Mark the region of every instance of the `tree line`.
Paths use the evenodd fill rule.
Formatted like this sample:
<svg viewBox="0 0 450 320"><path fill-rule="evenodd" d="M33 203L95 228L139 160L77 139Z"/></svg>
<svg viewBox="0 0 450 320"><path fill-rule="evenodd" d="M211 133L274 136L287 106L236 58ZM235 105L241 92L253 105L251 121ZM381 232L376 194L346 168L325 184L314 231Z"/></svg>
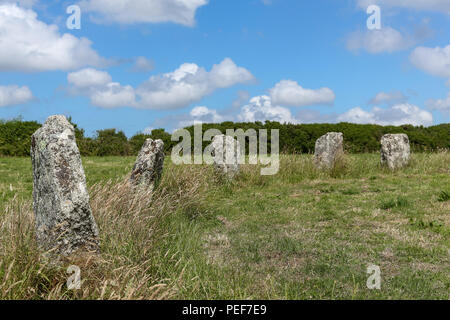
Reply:
<svg viewBox="0 0 450 320"><path fill-rule="evenodd" d="M407 125L397 126L385 126L366 124L339 123L335 124L282 124L278 122L268 121L264 122L242 123L226 122L215 124L202 124L203 132L209 129L215 128L225 133L227 129L242 130L255 129L258 134L260 129L267 129L270 145L270 130L279 128L280 142L279 140L280 151L284 153L314 153L315 141L326 132L342 132L344 137L345 150L350 153L357 153L378 152L380 148L380 140L382 135L389 133L404 133L409 136L412 152L432 152L441 149L450 149L450 124L442 124L428 127ZM164 140L165 152L169 153L178 142L171 140L171 134L162 129L154 129L150 134L138 133L129 138L122 131L114 129L97 130L93 137L86 137L84 129L80 128L69 118L75 129L77 143L82 156L136 156L144 142L148 138ZM42 125L35 121L24 121L20 119L8 120L0 120L0 156L30 156L30 136ZM190 132L193 140L194 126L185 128ZM204 146L209 143L204 142Z"/></svg>

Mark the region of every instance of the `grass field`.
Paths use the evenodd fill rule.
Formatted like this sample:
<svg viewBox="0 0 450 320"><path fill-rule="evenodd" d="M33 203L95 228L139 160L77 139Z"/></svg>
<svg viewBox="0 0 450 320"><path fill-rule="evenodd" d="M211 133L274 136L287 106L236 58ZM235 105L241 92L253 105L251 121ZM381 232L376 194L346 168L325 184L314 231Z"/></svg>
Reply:
<svg viewBox="0 0 450 320"><path fill-rule="evenodd" d="M90 191L93 212L100 229L102 257L67 263L80 265L83 282L81 290L66 290L66 266L50 266L38 254L34 244L31 202L32 183L31 162L29 158L0 158L0 298L7 299L310 299L450 299L450 152L432 154L414 154L409 167L392 173L380 167L378 154L347 155L345 165L331 172L320 172L314 169L310 155L282 156L279 174L272 176L260 176L258 166L244 165L238 179L231 183L217 179L209 166L174 166L167 158L161 183L153 196L131 193L124 182L136 158L84 158L83 162ZM371 263L381 268L381 290L370 290L366 287L367 267Z"/></svg>

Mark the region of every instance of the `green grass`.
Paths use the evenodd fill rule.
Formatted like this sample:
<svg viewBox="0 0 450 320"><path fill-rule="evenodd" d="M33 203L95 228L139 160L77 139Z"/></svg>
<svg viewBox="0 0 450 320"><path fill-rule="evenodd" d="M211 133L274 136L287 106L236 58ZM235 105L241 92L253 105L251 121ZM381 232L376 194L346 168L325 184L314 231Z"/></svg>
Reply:
<svg viewBox="0 0 450 320"><path fill-rule="evenodd" d="M395 199L391 199L383 201L382 202L380 206L380 208L385 210L393 208L397 208L408 207L410 204L409 200L405 197L401 196L399 196Z"/></svg>
<svg viewBox="0 0 450 320"><path fill-rule="evenodd" d="M108 230L102 237L102 253L116 257L116 269L121 266L122 261L133 261L140 253L142 260L136 260L136 265L146 259L152 260L145 272L155 279L161 279L174 290L170 298L183 299L450 299L450 204L446 191L450 186L450 153L414 154L410 165L406 168L392 172L379 165L379 154L347 155L344 168L330 172L321 172L314 169L309 155L282 156L280 170L276 176L260 176L258 166L244 165L240 176L233 182L219 181L208 166L175 166L166 160L161 188L174 194L196 180L202 187L202 192L184 201L183 206L176 207L158 222L162 232L152 245L152 250L144 255L140 252L143 247L135 247L133 235L117 235ZM30 160L21 158L0 158L0 209L15 197L31 200L32 180ZM88 185L100 184L110 179L123 179L130 171L135 159L131 157L83 158ZM382 279L381 290L366 289L367 267L370 263L380 266ZM0 285L5 267L0 265Z"/></svg>

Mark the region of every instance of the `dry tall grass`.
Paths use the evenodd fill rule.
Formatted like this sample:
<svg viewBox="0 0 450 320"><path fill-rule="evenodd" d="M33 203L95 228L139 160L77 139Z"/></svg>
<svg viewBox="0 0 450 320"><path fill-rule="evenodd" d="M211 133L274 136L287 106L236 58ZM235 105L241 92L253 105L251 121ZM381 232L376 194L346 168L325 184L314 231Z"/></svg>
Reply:
<svg viewBox="0 0 450 320"><path fill-rule="evenodd" d="M176 293L176 289L182 279L182 273L175 279L161 279L157 277L158 261L154 254L162 248L158 247L170 231L166 225L167 216L178 211L189 211L203 200L208 181L200 168L172 167L165 174L157 190L152 194L144 190L136 190L129 186L127 180L111 181L94 185L90 188L91 206L100 231L101 256L80 256L66 259L58 265L51 264L39 253L34 237L34 221L31 202L15 198L7 205L5 214L0 215L0 299L168 299ZM66 283L70 275L66 271L69 264L80 267L82 284L80 290L68 290ZM175 259L172 253L166 252L166 260Z"/></svg>

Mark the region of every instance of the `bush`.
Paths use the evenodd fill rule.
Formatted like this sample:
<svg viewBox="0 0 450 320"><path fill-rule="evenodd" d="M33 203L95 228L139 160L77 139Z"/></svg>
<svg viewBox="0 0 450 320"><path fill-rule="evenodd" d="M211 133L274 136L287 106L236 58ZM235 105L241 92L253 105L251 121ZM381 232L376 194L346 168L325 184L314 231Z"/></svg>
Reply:
<svg viewBox="0 0 450 320"><path fill-rule="evenodd" d="M41 127L41 125L35 121L22 121L19 119L15 119L10 121L4 121L0 120L0 155L7 156L30 156L31 140L31 136L35 131Z"/></svg>
<svg viewBox="0 0 450 320"><path fill-rule="evenodd" d="M215 128L226 134L226 129L258 130L263 129L280 129L280 151L287 154L304 153L313 153L316 140L325 133L333 131L344 133L345 152L356 153L379 152L381 146L380 141L382 135L389 133L405 133L410 137L411 148L413 152L437 151L441 149L450 149L450 124L443 124L426 128L422 126L416 127L410 125L398 126L361 125L348 123L328 124L281 124L277 122L267 121L264 124L260 122L248 123L241 123L225 122L218 124L204 124L202 128L204 132L209 129ZM95 137L85 137L84 130L79 128L72 122L75 128L77 142L82 156L126 156L137 155L144 142L148 138L163 140L166 153L170 153L172 148L178 142L171 142L171 134L162 129L155 129L149 134L139 133L128 139L123 132L112 129L98 130ZM8 121L0 121L0 156L29 156L30 148L30 137L41 125L36 122L25 122L18 119ZM193 140L194 126L185 128L190 132ZM268 139L268 150L271 150L270 133ZM203 141L203 148L211 142Z"/></svg>

